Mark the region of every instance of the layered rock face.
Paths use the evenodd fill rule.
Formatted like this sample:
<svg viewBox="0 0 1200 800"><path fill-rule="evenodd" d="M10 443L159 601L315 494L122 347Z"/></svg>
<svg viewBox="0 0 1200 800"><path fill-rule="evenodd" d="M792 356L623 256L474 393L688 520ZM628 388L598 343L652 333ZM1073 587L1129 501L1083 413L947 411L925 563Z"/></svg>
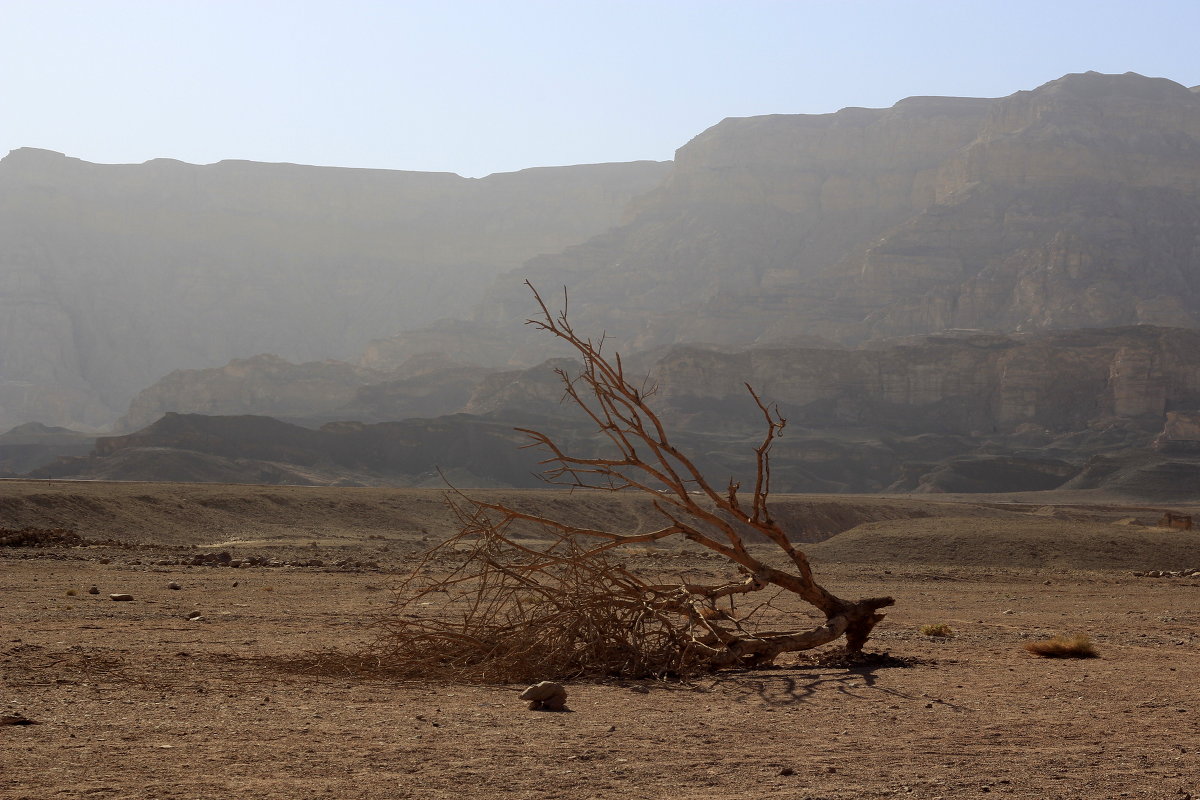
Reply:
<svg viewBox="0 0 1200 800"><path fill-rule="evenodd" d="M135 395L128 412L113 425L116 432L132 432L150 425L167 413L217 415L259 415L311 425L340 420L374 422L421 417L434 417L460 410L492 370L450 363L436 357L414 358L398 369L379 371L336 360L296 364L274 355L261 355L246 359L236 359L222 367L197 370L177 370Z"/></svg>
<svg viewBox="0 0 1200 800"><path fill-rule="evenodd" d="M869 311L864 323L867 333L890 335L952 327L1024 329L1119 325L1134 323L1196 327L1200 315L1200 97L1175 83L1128 74L1120 76L1088 74L1068 76L1031 92L1021 92L994 105L975 140L940 169L936 202L873 245L866 253L840 266L856 278L844 282L841 295Z"/></svg>
<svg viewBox="0 0 1200 800"><path fill-rule="evenodd" d="M1162 427L1165 414L1172 413L1168 437L1186 439L1191 411L1200 407L1200 331L1139 326L1134 327L1002 335L962 332L920 336L856 349L758 348L742 352L724 352L709 348L677 347L659 362L655 370L666 407L678 414L745 394L745 382L750 382L765 399L778 403L791 422L802 426L868 428L911 434L926 432L969 436L1059 434L1106 425L1117 419L1139 421L1149 435Z"/></svg>
<svg viewBox="0 0 1200 800"><path fill-rule="evenodd" d="M240 162L198 166L162 159L139 165L95 165L43 150L21 149L0 162L0 427L30 420L89 426L111 423L135 392L173 370L211 367L264 352L299 361L354 356L373 338L469 310L492 278L534 256L585 240L617 223L630 199L658 185L668 166L651 162L538 169L474 180L446 174L326 168Z"/></svg>
<svg viewBox="0 0 1200 800"><path fill-rule="evenodd" d="M0 164L0 414L36 407L47 421L103 420L123 387L185 367L138 395L122 427L136 430L168 412L273 415L313 426L333 419L382 420L467 412L472 418L427 421L427 427L506 423L563 425L560 388L549 368L530 368L564 352L520 322L538 310L523 281L540 286L553 312L569 287L571 323L625 354L627 367L656 376L665 414L714 471L739 471L759 420L744 381L781 406L792 423L777 452L780 482L798 491L1049 489L1091 457L1133 448L1158 457L1193 452L1200 395L1200 94L1164 79L1085 73L1000 99L910 98L889 109L724 120L680 149L673 165L618 165L523 172L471 182L451 176L226 163L203 168L161 161L135 167L97 167L50 154L19 151ZM357 365L330 361L409 321L421 325L400 336L370 341ZM1130 487L1155 470L1130 466ZM1084 482L1093 487L1109 467L1099 465Z"/></svg>
<svg viewBox="0 0 1200 800"><path fill-rule="evenodd" d="M133 431L150 425L169 412L229 415L266 414L280 418L313 418L331 410L348 406L354 401L358 387L385 381L385 375L343 362L331 361L294 364L275 355L261 355L248 359L236 359L223 367L201 370L177 370L138 394L131 403L129 411L115 426L118 430Z"/></svg>
<svg viewBox="0 0 1200 800"><path fill-rule="evenodd" d="M674 171L659 189L637 200L631 222L562 253L535 258L519 272L543 288L570 287L575 323L582 328L607 330L616 345L634 351L688 340L740 344L755 342L775 320L794 321L806 314L806 295L824 270L934 202L939 167L976 137L991 101L956 98L911 98L887 110L848 109L829 115L789 115L727 120L701 134L677 152ZM500 280L477 311L476 320L501 324L534 308L520 280ZM793 333L830 334L820 325L797 326Z"/></svg>
<svg viewBox="0 0 1200 800"><path fill-rule="evenodd" d="M1147 324L1186 327L1200 326L1200 95L1178 84L1141 75L1075 74L1002 99L910 98L887 110L848 109L829 115L788 115L724 120L679 149L671 176L659 188L635 201L628 223L557 254L538 257L494 284L471 324L460 327L454 357L531 364L548 355L538 342L500 332L535 309L522 278L552 292L570 286L573 320L580 329L606 331L613 345L629 352L689 341L746 346L815 336L844 344L962 327L1006 331Z"/></svg>
<svg viewBox="0 0 1200 800"><path fill-rule="evenodd" d="M747 380L789 420L784 436L772 447L773 481L777 491L899 492L1037 491L1069 485L1163 498L1192 497L1200 470L1200 330L1132 326L1001 335L962 331L910 337L853 348L763 347L745 350L688 345L672 347L653 362L647 387L676 444L715 480L752 475L763 424L761 411L745 390ZM438 359L415 361L402 373L376 373L343 363L291 364L273 356L232 363L222 370L177 373L141 396L145 408L176 393L176 404L216 402L304 422L303 428L263 416L208 416L170 413L132 435L99 439L91 457L45 466L34 476L110 478L423 485L442 471L461 485L530 485L538 455L518 448L527 441L514 427L547 431L572 453L586 457L604 446L590 422L564 396L560 374L577 375L582 365L570 359L555 359L529 369L491 372L446 366ZM441 406L446 415L397 423L323 422L331 418L387 419L369 410L412 408L421 401ZM1165 476L1175 476L1168 487L1155 483ZM625 364L639 375L644 365Z"/></svg>

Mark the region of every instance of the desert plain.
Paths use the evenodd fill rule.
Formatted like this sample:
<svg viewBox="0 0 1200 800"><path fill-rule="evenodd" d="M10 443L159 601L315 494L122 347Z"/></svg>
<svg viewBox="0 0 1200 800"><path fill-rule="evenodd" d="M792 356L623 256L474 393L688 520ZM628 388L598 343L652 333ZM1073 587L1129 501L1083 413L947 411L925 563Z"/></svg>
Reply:
<svg viewBox="0 0 1200 800"><path fill-rule="evenodd" d="M439 491L195 484L0 481L0 529L63 529L84 540L0 548L0 713L9 724L0 726L0 798L647 798L953 798L992 795L1029 798L1200 797L1200 574L1156 575L1200 568L1200 532L1156 528L1162 512L1200 513L1200 506L1162 506L1080 492L997 496L782 496L774 499L780 516L791 521L823 582L842 596L894 595L897 602L866 648L889 658L849 668L812 654L787 656L771 669L723 672L680 682L586 678L566 681L569 712L532 712L517 697L524 685L464 685L326 668L324 654L369 649L394 598L390 590L423 552L455 529ZM648 504L609 494L485 490L491 498L626 530L648 523ZM628 568L665 577L732 575L720 560L668 544L629 551ZM1060 634L1090 635L1099 657L1043 660L1024 650L1024 643ZM921 627L948 625L954 636L927 637ZM784 598L783 609L801 618L812 612Z"/></svg>

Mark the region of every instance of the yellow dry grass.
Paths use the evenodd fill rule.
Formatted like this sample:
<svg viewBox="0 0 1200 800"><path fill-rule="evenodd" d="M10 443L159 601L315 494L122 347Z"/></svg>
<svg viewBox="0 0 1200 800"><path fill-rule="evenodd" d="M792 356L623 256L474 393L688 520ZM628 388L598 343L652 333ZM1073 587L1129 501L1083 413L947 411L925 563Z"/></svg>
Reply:
<svg viewBox="0 0 1200 800"><path fill-rule="evenodd" d="M923 625L919 630L924 636L932 637L949 638L954 636L954 632L950 625L943 623Z"/></svg>
<svg viewBox="0 0 1200 800"><path fill-rule="evenodd" d="M1093 644L1087 635L1079 634L1071 636L1059 636L1049 639L1029 642L1024 645L1024 649L1037 656L1048 658L1094 658L1098 656Z"/></svg>

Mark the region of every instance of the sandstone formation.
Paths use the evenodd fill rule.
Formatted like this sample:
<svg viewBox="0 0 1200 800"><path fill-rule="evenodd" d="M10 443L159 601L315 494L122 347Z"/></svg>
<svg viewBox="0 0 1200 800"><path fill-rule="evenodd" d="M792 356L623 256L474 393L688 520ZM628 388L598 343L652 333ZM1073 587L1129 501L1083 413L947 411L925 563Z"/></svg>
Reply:
<svg viewBox="0 0 1200 800"><path fill-rule="evenodd" d="M1187 453L1200 454L1200 411L1168 411L1165 416L1165 422L1162 430L1153 442L1153 447L1156 451L1171 453Z"/></svg>
<svg viewBox="0 0 1200 800"><path fill-rule="evenodd" d="M130 403L129 411L114 424L115 432L132 432L148 426L167 413L222 415L259 415L311 425L340 420L374 422L440 416L461 410L481 383L493 370L450 362L429 353L411 358L392 370L380 371L336 360L295 364L272 354L234 360L222 367L196 370L177 370L138 393Z"/></svg>
<svg viewBox="0 0 1200 800"><path fill-rule="evenodd" d="M885 341L853 349L827 349L760 347L737 353L693 346L673 348L654 368L667 406L685 410L743 395L747 380L767 399L778 403L792 422L801 425L882 427L896 432L977 435L1049 436L1109 424L1118 419L1136 422L1151 434L1161 429L1165 413L1200 410L1200 331L1149 326L1010 334L957 331ZM1170 428L1176 438L1186 435L1189 416L1176 414Z"/></svg>
<svg viewBox="0 0 1200 800"><path fill-rule="evenodd" d="M176 370L134 397L127 414L115 425L119 431L134 431L151 424L169 412L229 415L256 414L273 416L281 419L318 417L323 413L351 404L359 387L385 380L386 375L346 363L332 360L295 365L275 355L261 355L246 359L236 359L223 367L200 370Z"/></svg>
<svg viewBox="0 0 1200 800"><path fill-rule="evenodd" d="M744 350L683 345L668 349L647 367L648 383L678 445L717 481L753 473L752 451L761 434L761 415L744 388L747 380L789 420L786 435L772 449L774 485L781 491L997 492L1047 490L1069 485L1159 496L1199 491L1200 457L1200 331L1147 326L1009 334L957 331L844 347L761 347ZM581 366L571 359L554 359L531 369L485 373L463 369L459 398L445 397L447 416L385 424L324 423L339 402L393 392L408 379L420 384L440 372L438 359L412 362L409 377L362 384L372 373L340 365L293 365L270 358L258 366L348 376L347 386L314 395L331 398L328 407L310 409L303 428L260 416L220 417L171 413L136 434L98 439L92 458L50 466L34 475L140 478L170 475L191 480L371 484L436 482L437 470L457 475L459 485L536 485L536 452L507 453L526 441L513 427L546 429L581 455L603 446L584 417L564 399L558 369L573 375ZM269 405L281 403L254 369L223 372L230 395ZM1152 476L1174 476L1170 487L1149 487Z"/></svg>
<svg viewBox="0 0 1200 800"><path fill-rule="evenodd" d="M468 311L490 279L540 253L556 251L602 232L621 220L627 201L658 184L668 166L649 162L537 169L471 180L448 174L309 167L232 161L200 166L162 159L139 165L97 165L42 150L20 149L0 160L0 387L0 428L33 420L70 426L100 426L120 416L133 393L173 370L207 368L266 352L300 362L356 355L371 339Z"/></svg>
<svg viewBox="0 0 1200 800"><path fill-rule="evenodd" d="M889 109L846 109L830 115L784 115L724 120L679 149L672 171L661 186L632 203L628 222L559 253L540 256L495 282L470 323L456 326L448 356L485 363L535 363L548 355L538 342L511 334L512 322L534 311L523 278L551 292L570 286L574 321L580 329L606 331L613 346L629 352L685 342L737 345L784 343L814 336L845 343L958 328L1010 331L1147 324L1196 328L1200 315L1200 95L1168 80L1126 75L1075 74L1002 99L910 98ZM404 334L392 344L373 344L374 352L414 345L421 334Z"/></svg>
<svg viewBox="0 0 1200 800"><path fill-rule="evenodd" d="M724 120L679 149L675 162L535 170L471 182L452 176L234 163L197 167L170 162L105 168L35 151L17 151L0 164L0 420L35 409L47 420L103 421L133 384L146 386L119 425L134 437L101 441L91 458L54 467L55 474L141 470L173 449L187 454L196 473L288 481L419 481L439 465L484 482L523 483L529 462L501 462L489 449L478 472L472 443L494 446L512 425L550 426L584 448L598 446L570 417L552 367L572 368L553 342L520 324L537 309L523 281L530 278L555 309L568 286L572 323L626 354L626 367L657 382L662 412L707 471L738 475L760 420L742 385L749 381L790 419L788 435L775 446L777 488L798 491L955 491L1111 488L1137 493L1153 478L1189 492L1200 438L1200 93L1163 79L1086 72L1000 99L910 97L890 108ZM368 463L343 448L379 439L411 448ZM274 430L264 414L308 426ZM223 415L258 415L258 422L211 421ZM358 363L330 360L359 349ZM394 429L377 423L417 417Z"/></svg>

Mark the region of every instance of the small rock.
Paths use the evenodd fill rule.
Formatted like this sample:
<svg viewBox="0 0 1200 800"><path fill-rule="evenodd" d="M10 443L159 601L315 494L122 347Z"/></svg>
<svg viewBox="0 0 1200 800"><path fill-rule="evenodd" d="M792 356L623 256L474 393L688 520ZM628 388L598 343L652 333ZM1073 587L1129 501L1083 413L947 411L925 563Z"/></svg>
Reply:
<svg viewBox="0 0 1200 800"><path fill-rule="evenodd" d="M181 585L174 581L168 583L167 588L170 590L181 590Z"/></svg>
<svg viewBox="0 0 1200 800"><path fill-rule="evenodd" d="M187 613L185 618L189 620L196 620L202 618L202 612L196 610L192 610Z"/></svg>
<svg viewBox="0 0 1200 800"><path fill-rule="evenodd" d="M538 710L561 711L565 709L566 697L566 690L561 684L550 681L542 681L527 688L519 695L519 699L529 701L529 710Z"/></svg>
<svg viewBox="0 0 1200 800"><path fill-rule="evenodd" d="M99 588L93 584L87 591L88 594L94 595L98 595L100 592Z"/></svg>
<svg viewBox="0 0 1200 800"><path fill-rule="evenodd" d="M643 685L637 685L630 687L630 691L636 693L643 694L647 694L650 692L649 688Z"/></svg>
<svg viewBox="0 0 1200 800"><path fill-rule="evenodd" d="M795 774L795 770L790 767L785 767L780 770L779 775L782 776L790 776Z"/></svg>
<svg viewBox="0 0 1200 800"><path fill-rule="evenodd" d="M114 601L118 601L122 602L133 601L135 597L131 594L123 593L115 593L109 595L110 599Z"/></svg>
<svg viewBox="0 0 1200 800"><path fill-rule="evenodd" d="M29 725L38 724L37 721L29 719L22 714L14 715L0 715L0 726L19 725Z"/></svg>

